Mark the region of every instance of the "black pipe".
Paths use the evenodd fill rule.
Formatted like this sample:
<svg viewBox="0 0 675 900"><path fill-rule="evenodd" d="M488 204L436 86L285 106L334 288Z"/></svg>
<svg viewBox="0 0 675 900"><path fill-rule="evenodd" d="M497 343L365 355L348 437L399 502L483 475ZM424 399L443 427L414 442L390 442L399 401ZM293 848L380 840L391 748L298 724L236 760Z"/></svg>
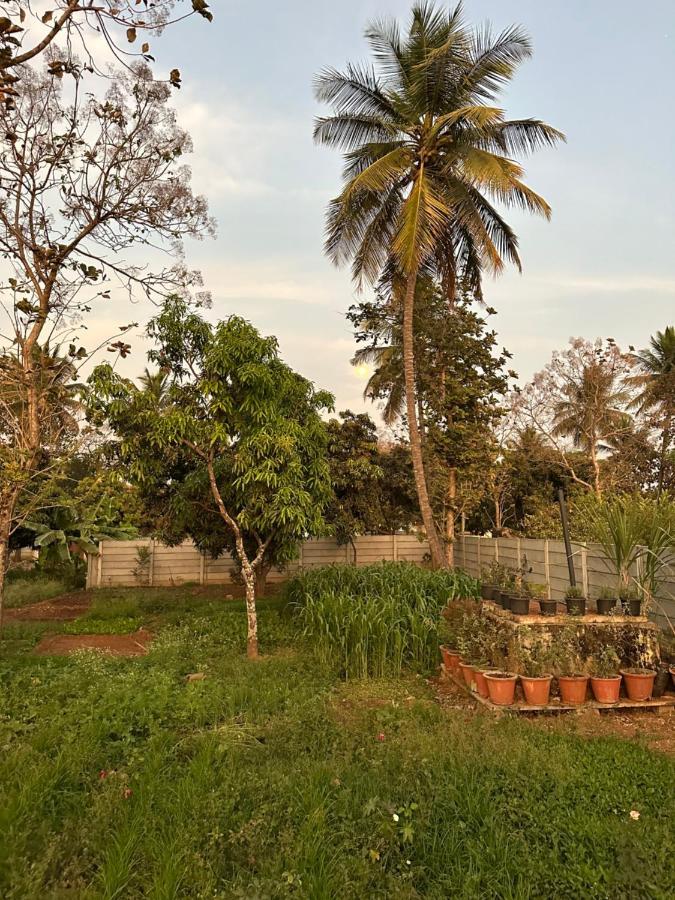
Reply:
<svg viewBox="0 0 675 900"><path fill-rule="evenodd" d="M576 580L573 557L570 539L568 515L564 492L562 488L558 489L558 498L560 509L563 536L568 566L570 586L576 586Z"/></svg>

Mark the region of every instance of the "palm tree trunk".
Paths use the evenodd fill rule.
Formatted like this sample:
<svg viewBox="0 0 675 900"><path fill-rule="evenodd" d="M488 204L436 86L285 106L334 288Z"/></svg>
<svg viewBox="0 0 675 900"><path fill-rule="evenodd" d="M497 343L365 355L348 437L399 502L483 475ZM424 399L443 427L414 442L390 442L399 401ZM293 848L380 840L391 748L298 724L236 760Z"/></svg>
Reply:
<svg viewBox="0 0 675 900"><path fill-rule="evenodd" d="M421 438L417 419L413 338L414 334L413 324L414 300L417 277L417 269L408 274L403 311L403 331L402 336L406 402L411 455L420 511L430 548L432 565L436 568L443 568L447 566L442 544L434 520L428 493L423 459Z"/></svg>

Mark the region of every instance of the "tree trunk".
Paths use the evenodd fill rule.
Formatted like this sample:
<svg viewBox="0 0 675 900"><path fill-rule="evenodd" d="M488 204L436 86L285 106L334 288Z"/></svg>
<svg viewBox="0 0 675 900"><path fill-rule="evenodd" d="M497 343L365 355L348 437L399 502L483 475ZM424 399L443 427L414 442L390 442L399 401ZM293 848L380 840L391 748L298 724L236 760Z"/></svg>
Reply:
<svg viewBox="0 0 675 900"><path fill-rule="evenodd" d="M600 467L597 452L597 444L595 439L592 439L590 445L590 451L591 459L594 475L594 491L598 500L602 499L602 491L600 473Z"/></svg>
<svg viewBox="0 0 675 900"><path fill-rule="evenodd" d="M449 567L453 567L455 563L454 545L456 525L456 507L457 485L457 468L451 467L449 471L447 498L446 527L446 559Z"/></svg>
<svg viewBox="0 0 675 900"><path fill-rule="evenodd" d="M266 595L267 583L267 578L269 571L269 566L265 565L262 562L258 567L256 571L255 577L256 597L263 597Z"/></svg>
<svg viewBox="0 0 675 900"><path fill-rule="evenodd" d="M251 570L248 576L244 576L246 591L247 633L247 657L250 659L257 659L258 655L257 609L256 606L256 582L255 575Z"/></svg>
<svg viewBox="0 0 675 900"><path fill-rule="evenodd" d="M4 604L4 589L6 574L9 563L9 537L16 499L16 494L10 494L0 498L0 638L2 634Z"/></svg>
<svg viewBox="0 0 675 900"><path fill-rule="evenodd" d="M414 352L413 344L414 334L413 324L414 300L417 277L416 268L409 275L407 280L403 311L403 350L407 413L411 455L420 511L430 547L432 564L436 568L442 568L447 566L442 544L435 524L428 494L422 451L421 438L417 419L415 383Z"/></svg>
<svg viewBox="0 0 675 900"><path fill-rule="evenodd" d="M657 497L660 497L663 491L663 486L665 474L665 470L668 452L668 447L670 443L672 424L672 414L668 413L664 425L661 444L661 449L659 459L659 471L658 478Z"/></svg>

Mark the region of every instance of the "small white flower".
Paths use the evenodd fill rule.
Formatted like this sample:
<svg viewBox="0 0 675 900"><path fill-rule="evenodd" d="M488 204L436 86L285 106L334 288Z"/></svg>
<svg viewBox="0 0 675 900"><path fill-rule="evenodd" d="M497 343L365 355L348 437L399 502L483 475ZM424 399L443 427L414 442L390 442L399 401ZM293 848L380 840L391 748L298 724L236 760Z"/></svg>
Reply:
<svg viewBox="0 0 675 900"><path fill-rule="evenodd" d="M399 815L395 813L392 815L393 821L398 822L399 820Z"/></svg>
<svg viewBox="0 0 675 900"><path fill-rule="evenodd" d="M633 820L639 820L640 816L640 812L636 810L631 810L630 813L630 818Z"/></svg>
<svg viewBox="0 0 675 900"><path fill-rule="evenodd" d="M406 861L406 865L411 865L411 860L407 859Z"/></svg>

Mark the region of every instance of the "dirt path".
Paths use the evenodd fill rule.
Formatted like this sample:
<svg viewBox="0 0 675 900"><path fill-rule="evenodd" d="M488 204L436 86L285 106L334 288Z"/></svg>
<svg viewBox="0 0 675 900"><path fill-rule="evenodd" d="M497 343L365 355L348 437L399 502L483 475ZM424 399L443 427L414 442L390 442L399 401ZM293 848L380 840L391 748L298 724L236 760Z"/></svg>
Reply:
<svg viewBox="0 0 675 900"><path fill-rule="evenodd" d="M6 609L3 614L6 621L63 621L75 619L87 612L91 605L91 592L79 591L56 597L26 606Z"/></svg>
<svg viewBox="0 0 675 900"><path fill-rule="evenodd" d="M41 655L66 655L82 649L95 650L116 656L139 656L147 654L147 647L153 638L153 633L142 629L132 634L111 634L107 635L93 634L70 635L66 634L53 635L43 638L35 648L34 653Z"/></svg>

